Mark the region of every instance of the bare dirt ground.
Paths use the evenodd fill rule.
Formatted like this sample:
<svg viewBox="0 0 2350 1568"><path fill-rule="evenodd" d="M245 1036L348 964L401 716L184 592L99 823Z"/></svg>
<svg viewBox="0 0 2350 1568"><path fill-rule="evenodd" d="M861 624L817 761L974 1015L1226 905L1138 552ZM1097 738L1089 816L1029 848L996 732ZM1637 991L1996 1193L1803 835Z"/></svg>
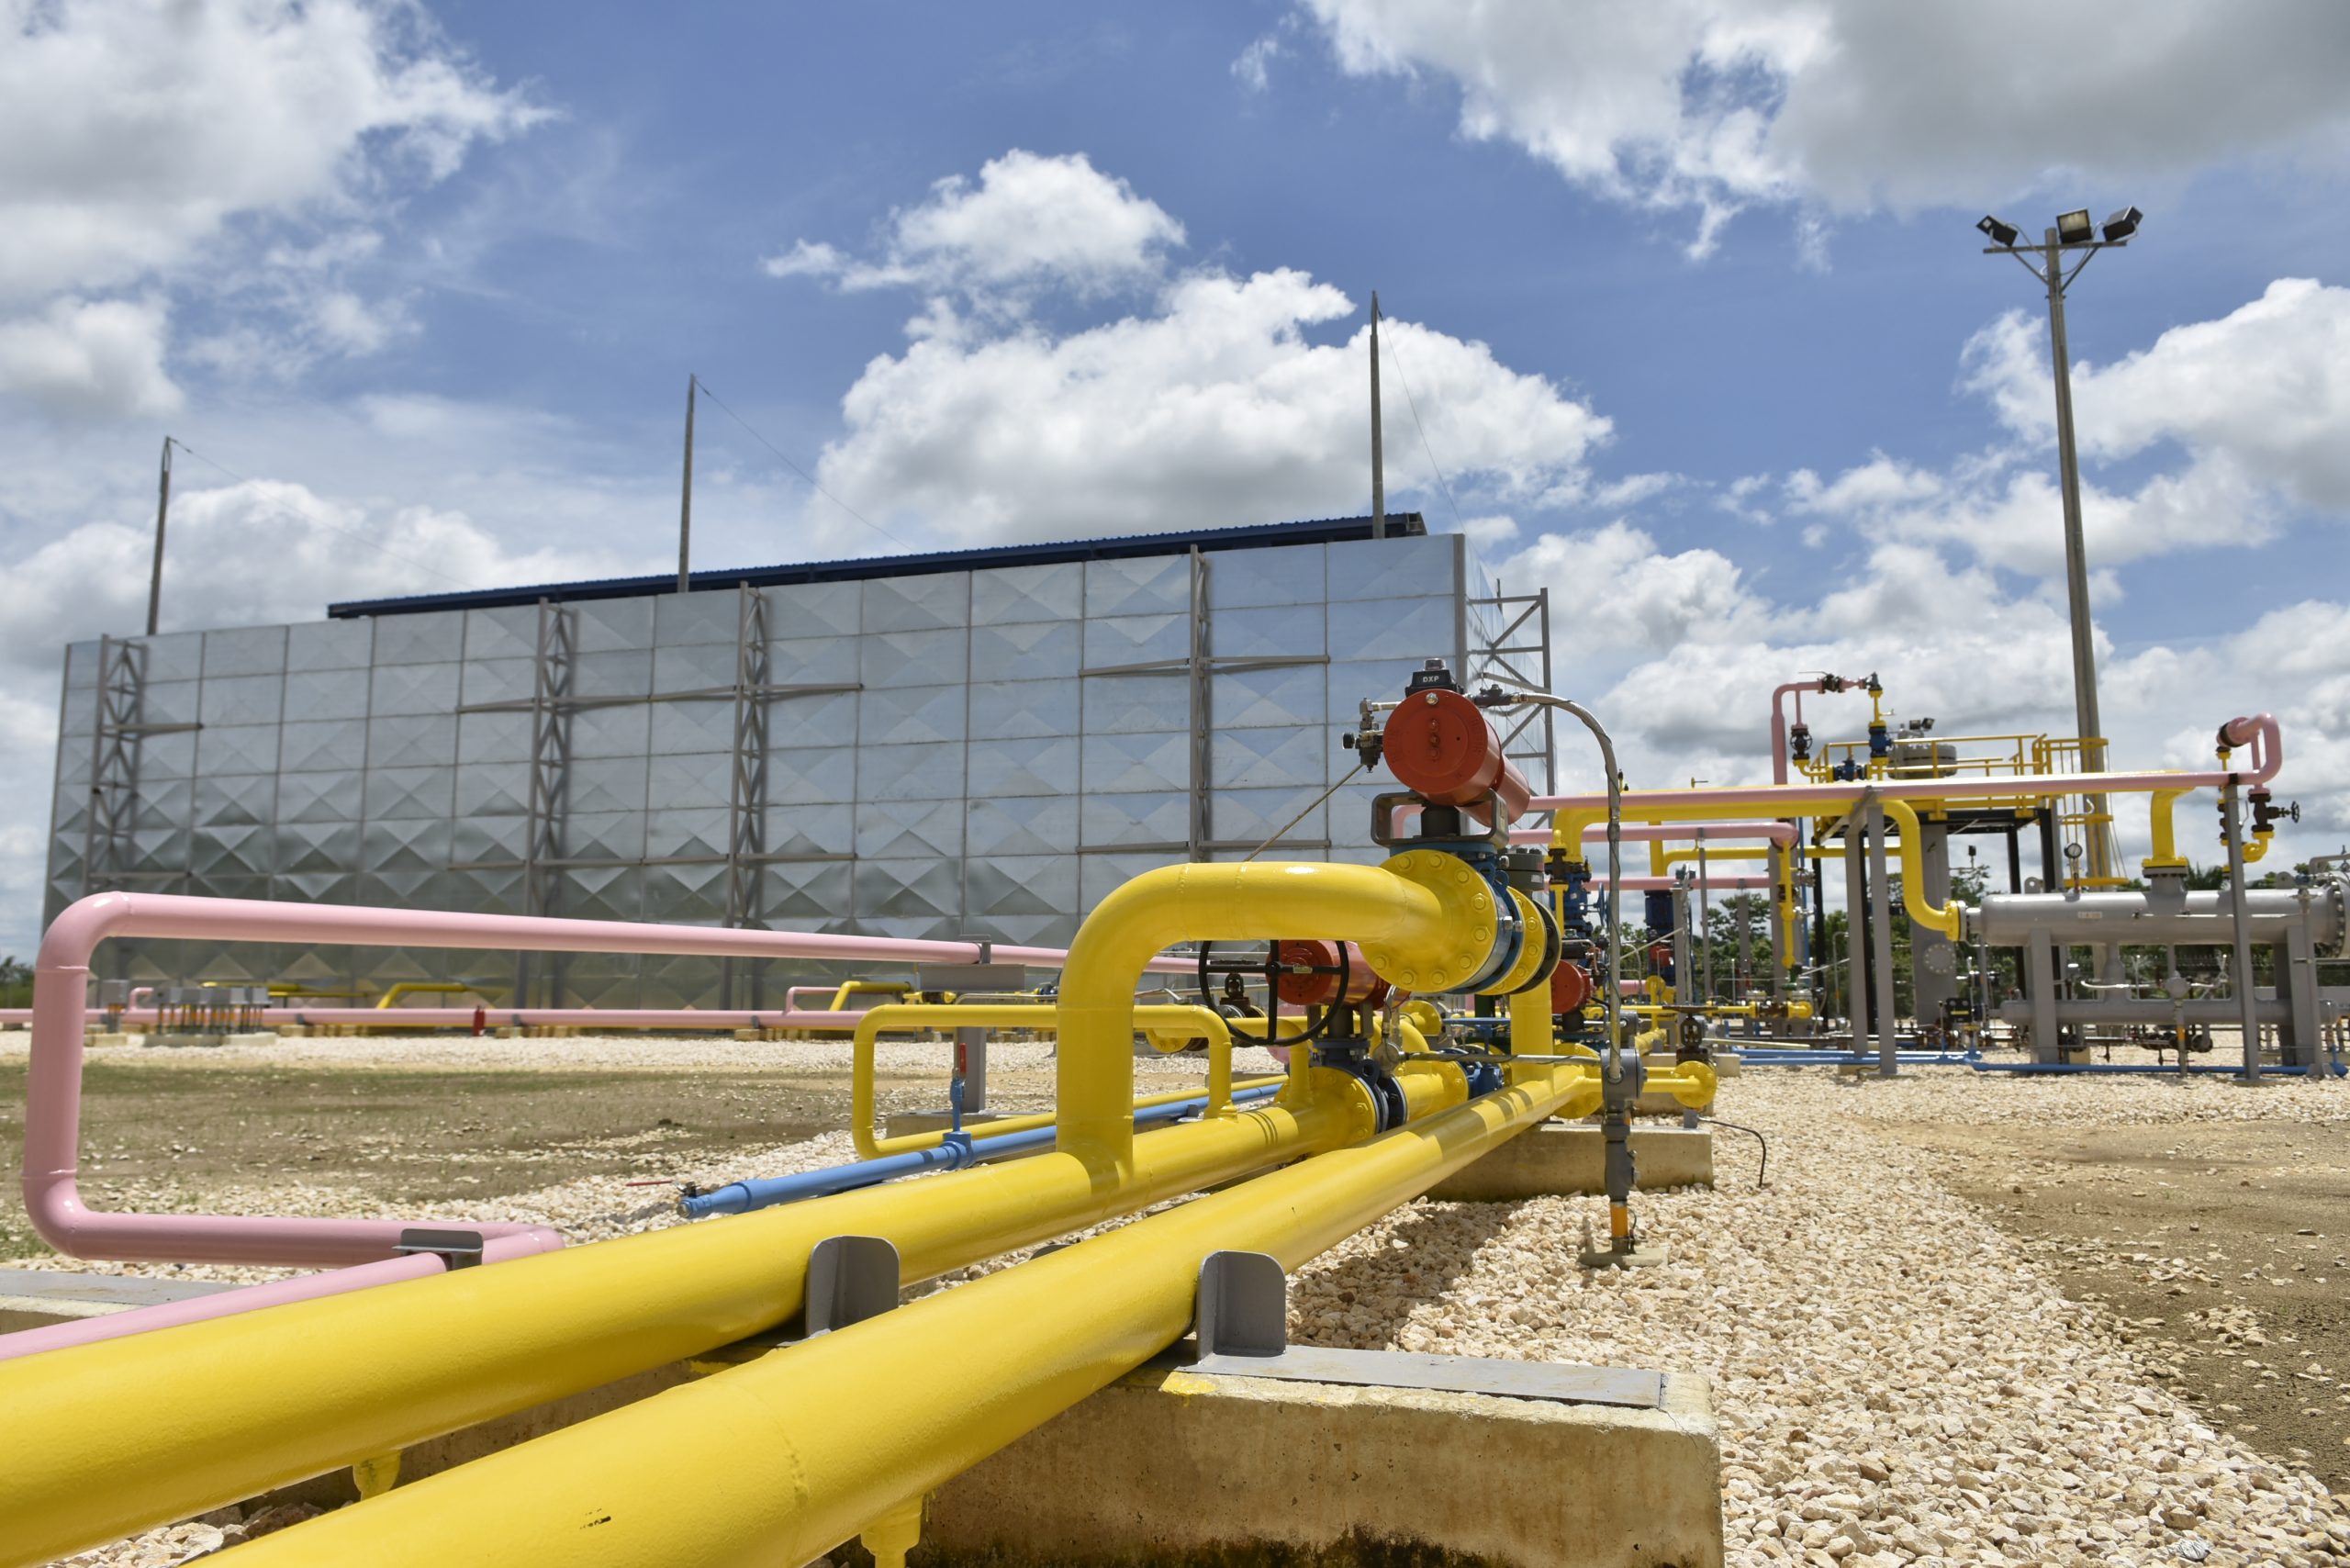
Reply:
<svg viewBox="0 0 2350 1568"><path fill-rule="evenodd" d="M2061 1283L2067 1296L2120 1320L2121 1333L2166 1372L2169 1389L2254 1448L2310 1468L2337 1492L2350 1491L2350 1396L2333 1383L2350 1365L2350 1122L2240 1122L2113 1127L1920 1125L1887 1126L1918 1146L1948 1156L1951 1190L1976 1204Z"/></svg>

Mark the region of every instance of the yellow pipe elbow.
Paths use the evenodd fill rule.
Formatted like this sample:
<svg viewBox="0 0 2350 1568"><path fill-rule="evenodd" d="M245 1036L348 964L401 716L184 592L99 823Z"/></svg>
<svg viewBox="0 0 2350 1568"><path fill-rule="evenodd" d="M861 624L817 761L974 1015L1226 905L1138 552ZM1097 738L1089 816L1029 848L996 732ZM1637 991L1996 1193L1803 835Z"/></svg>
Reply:
<svg viewBox="0 0 2350 1568"><path fill-rule="evenodd" d="M1192 940L1257 940L1292 936L1355 941L1382 974L1406 990L1440 991L1471 980L1488 958L1499 923L1490 887L1458 857L1429 850L1400 855L1381 867L1296 862L1193 863L1147 871L1110 893L1083 922L1065 962L1059 1006L1062 1043L1058 1060L1058 1146L1102 1170L1122 1171L1132 1164L1133 991L1148 960L1173 944Z"/></svg>
<svg viewBox="0 0 2350 1568"><path fill-rule="evenodd" d="M1961 913L1959 906L1951 903L1938 908L1928 902L1925 888L1921 823L1915 809L1905 801L1879 798L1878 803L1887 818L1895 822L1900 829L1900 859L1904 887L1904 904L1913 921L1955 941L1961 937Z"/></svg>
<svg viewBox="0 0 2350 1568"><path fill-rule="evenodd" d="M2188 791L2181 790L2159 790L2152 792L2150 801L2151 852L2142 865L2148 871L2162 869L2185 869L2188 863L2177 854L2176 846L2175 802Z"/></svg>

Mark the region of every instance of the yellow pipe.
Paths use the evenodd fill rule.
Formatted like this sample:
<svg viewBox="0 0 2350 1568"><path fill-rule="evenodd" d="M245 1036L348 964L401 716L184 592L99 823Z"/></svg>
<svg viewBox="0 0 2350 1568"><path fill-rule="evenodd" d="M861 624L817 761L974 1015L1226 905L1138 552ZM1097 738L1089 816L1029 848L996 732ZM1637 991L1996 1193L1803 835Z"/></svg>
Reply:
<svg viewBox="0 0 2350 1568"><path fill-rule="evenodd" d="M926 1021L941 1026L1020 1027L1048 1034L1061 1027L1057 1009L1037 1004L889 1003L866 1010L853 1037L851 1130L860 1159L873 1159L936 1147L946 1135L943 1131L886 1137L878 1136L874 1058L877 1036L887 1029ZM1214 1010L1195 1005L1146 1005L1132 1009L1136 1025L1144 1029L1196 1036L1204 1033L1209 1040L1209 1114L1220 1114L1232 1104L1232 1035L1226 1020ZM1053 1112L994 1119L968 1129L976 1139L1052 1126L1058 1118ZM1200 1091L1189 1088L1138 1097L1132 1102L1136 1110L1195 1096Z"/></svg>
<svg viewBox="0 0 2350 1568"><path fill-rule="evenodd" d="M1219 1249L1266 1252L1292 1271L1516 1134L1571 1105L1583 1070L1561 1067L1357 1147L1322 1156L617 1411L244 1545L253 1568L277 1563L401 1564L450 1560L589 1568L800 1562L822 1554L911 1498L931 1491L1162 1350L1191 1324L1200 1262ZM957 1375L943 1382L920 1371L947 1364Z"/></svg>
<svg viewBox="0 0 2350 1568"><path fill-rule="evenodd" d="M1114 1177L1131 1159L1133 991L1149 959L1182 941L1315 937L1358 942L1375 970L1404 990L1436 993L1470 981L1486 965L1499 921L1489 885L1460 858L1433 850L1396 856L1378 868L1338 863L1254 862L1170 866L1142 873L1110 894L1087 916L1069 951L1060 999L1062 1046L1058 1057L1058 1146Z"/></svg>
<svg viewBox="0 0 2350 1568"><path fill-rule="evenodd" d="M1920 823L1914 806L1906 801L1879 797L1878 802L1886 816L1901 829L1898 848L1904 888L1904 904L1913 922L1940 932L1956 941L1960 935L1961 912L1955 903L1936 908L1926 900ZM1637 814L1641 821L1664 822L1718 819L1739 821L1783 820L1790 814L1790 807L1774 803L1685 805L1671 803L1653 803L1641 805ZM1605 819L1605 812L1588 810L1558 812L1554 816L1552 844L1580 863L1583 859L1583 834L1586 825ZM1865 789L1856 783L1848 807L1858 805ZM1819 815L1821 810L1816 805L1798 814Z"/></svg>
<svg viewBox="0 0 2350 1568"><path fill-rule="evenodd" d="M399 998L407 994L450 994L474 991L475 988L463 982L427 982L399 981L388 987L375 1005L378 1009L393 1008Z"/></svg>
<svg viewBox="0 0 2350 1568"><path fill-rule="evenodd" d="M903 996L915 991L912 983L904 981L879 981L854 979L842 983L836 990L827 1010L832 1011L845 1011L850 997L864 994L882 994Z"/></svg>
<svg viewBox="0 0 2350 1568"><path fill-rule="evenodd" d="M1533 1057L1552 1054L1556 1043L1549 985L1545 983L1508 997L1510 1053L1516 1057Z"/></svg>
<svg viewBox="0 0 2350 1568"><path fill-rule="evenodd" d="M0 1402L11 1440L9 1463L0 1466L0 1564L37 1563L568 1394L585 1392L778 1327L800 1309L809 1251L829 1235L882 1236L897 1246L910 1283L1359 1138L1374 1114L1366 1092L1348 1076L1323 1069L1307 1098L1136 1136L1131 1182L1110 1186L1083 1159L1059 1152L498 1263L0 1362Z"/></svg>

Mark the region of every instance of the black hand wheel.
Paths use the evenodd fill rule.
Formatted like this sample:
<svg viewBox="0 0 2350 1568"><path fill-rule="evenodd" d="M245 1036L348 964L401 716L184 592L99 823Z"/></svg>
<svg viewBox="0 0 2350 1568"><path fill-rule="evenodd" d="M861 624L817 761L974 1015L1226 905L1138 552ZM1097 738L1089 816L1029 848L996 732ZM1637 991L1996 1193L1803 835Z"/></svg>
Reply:
<svg viewBox="0 0 2350 1568"><path fill-rule="evenodd" d="M1280 958L1281 940L1265 941L1260 955L1216 957L1213 941L1201 944L1197 968L1199 991L1203 1002L1214 1009L1218 1003L1211 976L1261 978L1268 995L1267 1033L1254 1042L1265 1046L1291 1047L1308 1044L1323 1036L1329 1028L1336 1010L1326 1005L1309 1009L1306 1027L1292 1035L1271 1033L1283 978L1319 975L1335 976L1336 983L1329 993L1334 1000L1347 994L1348 966L1344 944L1336 945L1336 964L1290 963Z"/></svg>

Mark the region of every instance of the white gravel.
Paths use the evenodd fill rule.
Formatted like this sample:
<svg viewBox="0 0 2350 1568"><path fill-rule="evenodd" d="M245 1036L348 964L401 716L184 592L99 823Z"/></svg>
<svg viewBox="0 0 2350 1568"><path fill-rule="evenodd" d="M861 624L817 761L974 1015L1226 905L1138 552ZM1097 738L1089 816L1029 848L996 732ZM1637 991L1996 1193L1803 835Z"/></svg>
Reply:
<svg viewBox="0 0 2350 1568"><path fill-rule="evenodd" d="M1752 1140L1722 1134L1715 1152L1721 1187L1644 1194L1637 1210L1647 1235L1673 1249L1657 1269L1587 1273L1574 1260L1597 1204L1570 1197L1505 1205L1415 1204L1367 1230L1303 1271L1293 1290L1293 1333L1313 1342L1693 1371L1712 1379L1724 1446L1724 1506L1731 1564L1890 1565L2270 1563L2293 1568L2350 1561L2350 1518L2315 1477L2215 1430L2176 1397L2103 1308L2065 1299L2028 1252L1938 1181L1938 1157L1901 1142L1883 1123L2120 1126L2275 1116L2335 1126L2350 1118L2350 1087L2288 1083L2252 1092L2216 1080L2016 1081L1929 1070L1889 1083L1841 1083L1817 1072L1751 1072L1724 1085L1723 1113L1772 1137L1771 1189L1756 1191ZM837 1067L838 1047L621 1040L307 1041L283 1047L319 1065L540 1068L688 1065ZM617 1148L606 1172L478 1205L442 1205L446 1217L547 1221L584 1240L673 1222L666 1193L624 1184L661 1156ZM375 1212L361 1193L259 1183L204 1197L225 1207L352 1214ZM704 1181L807 1168L850 1157L845 1133L733 1156ZM172 1562L209 1543L153 1532L75 1563ZM934 1070L940 1047L906 1047L908 1070ZM1143 1059L1146 1074L1197 1073L1197 1063Z"/></svg>

